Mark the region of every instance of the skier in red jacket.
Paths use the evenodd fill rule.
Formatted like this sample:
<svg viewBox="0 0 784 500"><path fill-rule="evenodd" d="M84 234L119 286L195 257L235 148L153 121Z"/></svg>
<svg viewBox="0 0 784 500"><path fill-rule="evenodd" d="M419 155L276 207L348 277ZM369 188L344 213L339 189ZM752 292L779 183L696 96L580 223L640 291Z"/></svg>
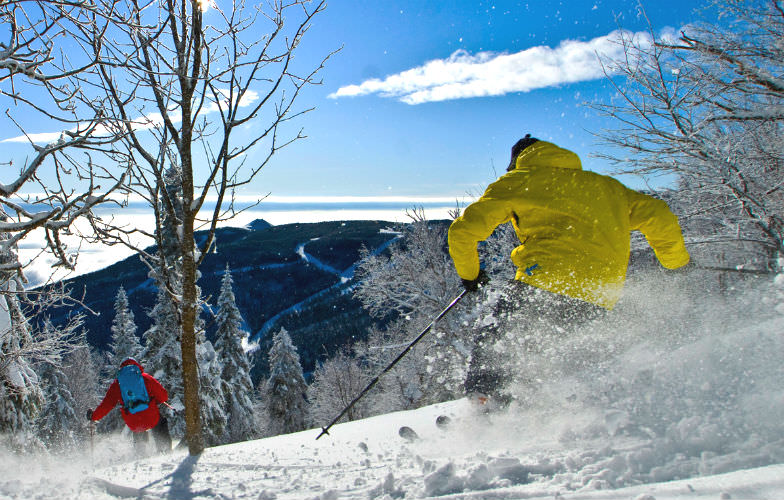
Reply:
<svg viewBox="0 0 784 500"><path fill-rule="evenodd" d="M108 389L106 394L102 401L94 411L88 410L88 418L92 421L98 421L103 418L119 403L122 417L128 428L133 432L134 446L137 451L141 451L146 445L148 438L146 431L151 429L155 442L156 448L159 452L171 450L171 439L166 418L160 414L158 403L165 403L168 399L168 393L158 380L144 371L142 365L136 360L132 358L127 358L120 364L120 369L129 365L135 365L141 373L148 397L148 403L145 409L134 412L129 411L124 404L118 379L114 380Z"/></svg>

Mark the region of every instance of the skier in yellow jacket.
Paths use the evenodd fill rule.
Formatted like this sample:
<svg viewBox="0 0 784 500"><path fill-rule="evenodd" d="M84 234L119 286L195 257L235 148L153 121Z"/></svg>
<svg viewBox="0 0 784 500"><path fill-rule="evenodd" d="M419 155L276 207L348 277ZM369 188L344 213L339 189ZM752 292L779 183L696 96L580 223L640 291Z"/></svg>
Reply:
<svg viewBox="0 0 784 500"><path fill-rule="evenodd" d="M524 311L532 320L551 323L574 324L596 317L604 309L612 309L621 295L630 254L630 231L642 231L664 268L675 269L688 264L689 258L678 221L665 202L629 189L613 178L582 170L578 155L550 143L532 138L529 134L514 145L507 173L489 186L481 198L467 207L462 215L451 224L448 236L449 251L457 272L468 290L475 290L487 279L480 267L477 244L490 236L499 225L511 222L521 243L510 256L517 269L515 281L503 291L495 309L496 315L507 315L515 310ZM497 392L504 376L502 368L494 366L495 354L490 352L498 337L498 325L479 332L465 385L466 392L489 395Z"/></svg>

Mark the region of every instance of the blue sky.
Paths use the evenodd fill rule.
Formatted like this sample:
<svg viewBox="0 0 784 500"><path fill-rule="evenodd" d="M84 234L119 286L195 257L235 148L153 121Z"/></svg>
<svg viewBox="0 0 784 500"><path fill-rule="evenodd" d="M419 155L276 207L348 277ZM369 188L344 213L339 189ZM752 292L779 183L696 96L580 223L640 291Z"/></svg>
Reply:
<svg viewBox="0 0 784 500"><path fill-rule="evenodd" d="M309 137L280 152L241 195L253 198L271 194L266 202L231 223L237 226L262 217L274 224L353 219L407 220L405 210L421 203L413 200L430 199L424 206L430 219L445 217L456 200L466 204L505 170L511 145L527 132L578 152L586 169L607 173L608 165L589 156L600 149L591 133L611 125L584 106L585 101L608 100L613 94L596 65L595 52L610 48L603 38L620 28L636 32L647 28L636 3L619 0L577 0L556 2L400 1L331 0L325 12L316 18L297 55L297 63L309 68L328 52L342 47L322 71L323 85L308 89L300 101L301 108L316 107L295 124ZM656 30L676 29L698 19L699 1L658 0L645 3L645 11ZM108 264L128 254L85 244L81 250L90 257L80 259L80 273ZM0 143L17 166L29 151L29 146L6 141L20 133L9 119L0 121ZM30 133L53 132L50 124L36 122L36 114L22 113L12 106L9 112ZM139 225L151 227L151 214L127 209L120 215ZM34 238L22 245L22 251L36 256L41 242ZM361 197L361 202L347 203L347 197ZM40 260L42 277L49 261ZM635 179L621 179L634 188ZM383 196L386 203L368 203Z"/></svg>
<svg viewBox="0 0 784 500"><path fill-rule="evenodd" d="M577 151L587 169L606 173L608 165L588 155L601 147L590 133L608 125L583 103L611 97L607 82L576 64L596 52L589 42L621 28L633 31L646 30L646 22L635 2L608 0L545 2L451 2L334 0L315 22L303 49L306 58L329 48L343 47L323 71L324 85L310 90L304 101L317 107L301 122L309 138L281 154L261 175L255 188L281 195L460 196L479 192L504 169L512 143L527 132ZM697 19L700 2L661 0L644 4L645 12L656 29L678 28ZM449 88L450 79L461 76L450 63L462 62L461 71L474 69L488 78L475 78L449 93L449 99L426 94L433 86L421 80L445 79L443 88ZM577 62L564 65L548 76L535 66L539 58L563 58L567 50ZM426 92L406 93L400 90L418 84Z"/></svg>
<svg viewBox="0 0 784 500"><path fill-rule="evenodd" d="M608 165L589 156L601 147L591 133L612 126L584 104L609 99L613 95L595 57L618 48L607 39L618 28L637 32L648 28L638 3L620 0L524 1L403 1L332 0L314 22L297 53L296 64L309 70L328 52L341 48L322 71L323 85L309 88L300 98L300 109L316 108L293 124L309 137L280 152L242 194L251 198L267 194L282 197L368 196L466 198L478 195L507 165L510 146L527 132L578 152L586 169L607 173ZM655 30L677 29L698 19L696 0L658 0L642 4ZM0 141L13 156L29 154L29 146L6 141L20 134L11 120L0 122ZM28 133L52 133L51 124L35 123L40 115L9 111ZM635 188L635 179L621 179Z"/></svg>

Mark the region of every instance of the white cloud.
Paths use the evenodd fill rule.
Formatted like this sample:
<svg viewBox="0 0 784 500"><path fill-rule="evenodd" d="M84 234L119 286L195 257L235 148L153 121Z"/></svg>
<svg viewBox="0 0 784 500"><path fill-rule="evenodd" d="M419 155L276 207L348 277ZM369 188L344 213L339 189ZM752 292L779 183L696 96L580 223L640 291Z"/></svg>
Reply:
<svg viewBox="0 0 784 500"><path fill-rule="evenodd" d="M512 54L504 53L482 52L473 55L460 49L446 59L432 60L421 66L379 79L370 79L358 85L343 86L328 97L333 98L374 94L396 98L406 103L411 104L484 96L497 96L515 92L524 92L563 84L602 78L604 74L598 56L616 58L624 53L618 41L621 35L625 37L634 36L637 42L644 42L650 38L647 33L633 33L616 30L606 35L587 41L565 40L556 47L537 46Z"/></svg>
<svg viewBox="0 0 784 500"><path fill-rule="evenodd" d="M217 112L221 110L226 110L230 101L229 97L230 91L227 89L216 89L219 95L220 105L212 98L206 107L206 112L210 113L213 112ZM253 90L247 90L238 103L238 107L247 107L252 105L260 99L259 93ZM237 99L235 95L233 99Z"/></svg>
<svg viewBox="0 0 784 500"><path fill-rule="evenodd" d="M0 141L1 143L18 142L31 142L35 144L46 144L58 141L63 134L62 130L57 132L53 132L37 133L18 136Z"/></svg>

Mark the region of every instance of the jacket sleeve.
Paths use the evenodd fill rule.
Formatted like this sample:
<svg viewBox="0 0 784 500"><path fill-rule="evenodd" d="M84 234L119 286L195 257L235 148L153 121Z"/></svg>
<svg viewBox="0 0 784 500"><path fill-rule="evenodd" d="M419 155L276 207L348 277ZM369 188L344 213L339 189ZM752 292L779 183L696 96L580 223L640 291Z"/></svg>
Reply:
<svg viewBox="0 0 784 500"><path fill-rule="evenodd" d="M512 212L509 204L503 199L493 196L493 186L492 184L481 198L467 207L463 215L455 220L451 225L448 232L448 240L449 252L458 274L462 279L469 280L477 279L480 269L480 265L477 247L478 243L488 238L498 226L512 219Z"/></svg>
<svg viewBox="0 0 784 500"><path fill-rule="evenodd" d="M671 211L665 202L644 194L629 189L627 195L629 203L631 229L640 231L645 237L663 267L670 269L675 269L686 265L690 259L677 218Z"/></svg>
<svg viewBox="0 0 784 500"><path fill-rule="evenodd" d="M144 372L145 383L149 396L158 403L162 403L168 401L168 394L166 390L159 381L150 375Z"/></svg>
<svg viewBox="0 0 784 500"><path fill-rule="evenodd" d="M118 381L115 379L110 386L103 400L93 412L91 420L96 421L100 420L104 417L120 402L121 396Z"/></svg>

